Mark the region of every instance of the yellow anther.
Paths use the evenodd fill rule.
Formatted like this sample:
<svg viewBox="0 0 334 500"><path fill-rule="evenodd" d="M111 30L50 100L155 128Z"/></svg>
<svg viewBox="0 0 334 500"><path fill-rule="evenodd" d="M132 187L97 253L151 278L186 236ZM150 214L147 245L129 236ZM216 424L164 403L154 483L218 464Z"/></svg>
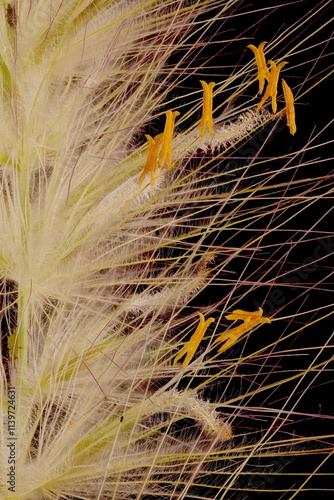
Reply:
<svg viewBox="0 0 334 500"><path fill-rule="evenodd" d="M175 358L173 364L176 364L179 359L185 354L187 354L183 362L182 367L183 369L187 367L191 361L199 345L203 338L208 327L211 323L215 321L214 318L210 317L206 321L202 313L198 313L200 318L199 323L194 333L191 338L186 344L179 352Z"/></svg>
<svg viewBox="0 0 334 500"><path fill-rule="evenodd" d="M286 110L287 124L289 128L290 133L293 135L295 134L297 129L296 126L295 116L294 97L290 87L287 84L283 78L282 80L282 84L285 102L286 102Z"/></svg>
<svg viewBox="0 0 334 500"><path fill-rule="evenodd" d="M258 111L267 99L271 97L272 105L272 109L275 114L277 107L277 91L278 81L280 70L288 63L285 61L283 61L276 66L275 62L270 60L270 69L269 78L265 93L262 98L260 102L257 106Z"/></svg>
<svg viewBox="0 0 334 500"><path fill-rule="evenodd" d="M271 96L272 102L272 109L275 114L277 110L277 91L279 75L282 68L287 64L289 64L285 61L283 61L276 66L275 67L273 74L271 78L272 92Z"/></svg>
<svg viewBox="0 0 334 500"><path fill-rule="evenodd" d="M272 61L270 61L271 69L269 74L269 78L267 86L264 94L260 102L258 103L257 108L259 110L267 100L268 99L271 97L272 88L271 79L273 67L276 66L274 62Z"/></svg>
<svg viewBox="0 0 334 500"><path fill-rule="evenodd" d="M204 91L203 96L203 102L202 115L200 123L200 137L204 136L206 128L207 127L211 135L214 135L213 118L212 116L213 104L212 105L213 97L212 92L215 85L214 81L209 83L209 84L204 81L200 80L202 86Z"/></svg>
<svg viewBox="0 0 334 500"><path fill-rule="evenodd" d="M169 110L166 113L166 121L163 134L161 151L159 156L158 165L160 169L163 166L165 159L167 164L167 170L171 170L172 158L172 143L175 124L175 118L181 114L177 111L173 111Z"/></svg>
<svg viewBox="0 0 334 500"><path fill-rule="evenodd" d="M213 343L224 342L223 346L218 350L219 353L224 352L237 342L240 337L256 326L262 323L271 323L270 319L266 317L263 317L263 311L260 307L259 310L254 312L250 312L241 310L234 310L232 314L225 316L226 319L231 320L239 320L243 321L243 324L229 330L219 335L219 337Z"/></svg>
<svg viewBox="0 0 334 500"><path fill-rule="evenodd" d="M268 42L263 42L259 44L259 47L254 46L253 44L246 46L251 49L254 54L256 63L257 64L259 85L259 93L262 94L264 88L265 80L269 81L269 72L266 61L264 51L264 45Z"/></svg>
<svg viewBox="0 0 334 500"><path fill-rule="evenodd" d="M153 185L156 179L156 174L157 158L159 146L161 142L162 138L162 133L155 138L153 138L149 135L144 135L148 141L148 147L149 145L146 163L144 167L143 166L143 171L139 178L139 184L141 184L146 174L150 172L151 179L150 184Z"/></svg>

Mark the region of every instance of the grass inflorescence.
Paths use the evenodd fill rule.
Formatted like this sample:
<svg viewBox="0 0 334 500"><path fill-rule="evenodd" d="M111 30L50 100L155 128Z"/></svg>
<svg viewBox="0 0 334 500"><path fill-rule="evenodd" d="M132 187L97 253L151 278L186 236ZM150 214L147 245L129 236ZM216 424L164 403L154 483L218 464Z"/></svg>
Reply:
<svg viewBox="0 0 334 500"><path fill-rule="evenodd" d="M329 22L311 25L329 10L330 2L323 1L265 44L277 88L268 91L274 110L257 93L256 63L247 46L253 36L229 31L230 23L248 15L267 15L236 0L76 0L2 1L0 7L0 172L1 394L0 495L2 500L250 499L261 488L269 498L303 498L333 453L333 435L319 427L318 418L332 418L307 406L307 393L329 381L331 332L327 324L334 310L329 285L332 273L329 260L334 248L334 234L324 225L332 209L325 204L333 198L333 172L310 174L310 168L318 166L325 143L321 135L331 124L294 143L303 127L298 120L298 105L331 75L333 67L318 71L317 64L330 50L323 41L311 42ZM210 75L210 61L202 63L201 52L214 41L212 33L219 26L221 38L226 23L224 46L237 46L233 69L222 61L220 71ZM295 84L293 59L307 50L319 50L303 83ZM312 454L321 457L311 471L308 466L285 487L284 467ZM293 92L285 103L278 68ZM277 154L270 149L276 138L289 145ZM299 224L303 213L310 214L306 225ZM310 33L303 34L304 25L311 26ZM316 302L326 291L326 301ZM283 71L283 59L291 62Z"/></svg>

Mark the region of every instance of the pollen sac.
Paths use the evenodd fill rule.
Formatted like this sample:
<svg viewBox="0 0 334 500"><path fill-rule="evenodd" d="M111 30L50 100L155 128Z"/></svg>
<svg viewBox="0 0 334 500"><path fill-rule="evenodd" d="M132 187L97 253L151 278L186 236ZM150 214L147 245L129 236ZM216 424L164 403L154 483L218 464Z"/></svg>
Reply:
<svg viewBox="0 0 334 500"><path fill-rule="evenodd" d="M191 361L199 345L203 338L208 327L211 323L215 321L214 318L210 317L206 321L202 313L198 313L200 318L199 323L194 333L191 338L186 344L179 352L175 358L173 364L176 364L179 359L186 353L186 356L182 366L183 369L187 367Z"/></svg>
<svg viewBox="0 0 334 500"><path fill-rule="evenodd" d="M282 80L282 84L285 102L286 104L286 110L287 124L289 128L291 135L295 134L297 129L296 125L295 116L294 97L290 87L287 84L283 78Z"/></svg>
<svg viewBox="0 0 334 500"><path fill-rule="evenodd" d="M231 320L240 320L244 322L238 326L220 334L218 338L213 343L224 342L223 346L217 351L220 353L226 351L230 347L237 342L239 338L253 328L260 324L265 323L271 323L271 319L263 316L263 311L260 307L259 310L254 312L250 312L237 309L232 312L232 314L225 316L226 319Z"/></svg>
<svg viewBox="0 0 334 500"><path fill-rule="evenodd" d="M145 177L147 173L150 173L151 179L150 184L153 185L156 179L156 175L157 159L158 151L162 138L162 133L155 138L153 138L149 135L145 135L146 139L147 139L149 148L148 149L148 153L146 162L143 168L143 171L139 178L139 185L141 184Z"/></svg>
<svg viewBox="0 0 334 500"><path fill-rule="evenodd" d="M162 138L162 144L158 162L159 169L163 166L164 162L166 161L168 171L171 170L172 160L172 145L175 123L175 118L181 114L177 111L173 111L169 110L166 113L166 121Z"/></svg>
<svg viewBox="0 0 334 500"><path fill-rule="evenodd" d="M202 86L204 91L203 96L203 104L202 115L200 123L200 136L203 137L207 127L209 132L213 136L214 134L214 130L212 113L213 109L213 88L215 85L214 81L209 83L209 84L204 81L200 80Z"/></svg>
<svg viewBox="0 0 334 500"><path fill-rule="evenodd" d="M258 48L252 44L249 44L247 47L251 49L254 54L257 67L258 73L257 77L259 81L259 92L261 95L264 89L265 80L269 81L269 73L264 52L264 45L268 42L264 42L260 43Z"/></svg>
<svg viewBox="0 0 334 500"><path fill-rule="evenodd" d="M257 107L258 111L260 109L267 99L271 98L272 107L272 111L276 114L277 108L277 90L278 82L280 71L287 63L286 61L283 61L277 65L274 61L270 60L270 70L268 82L265 93Z"/></svg>
<svg viewBox="0 0 334 500"><path fill-rule="evenodd" d="M277 109L277 91L279 75L282 68L287 64L289 64L285 61L283 61L276 66L274 62L274 67L272 71L271 82L271 91L272 109L273 113L276 113ZM269 62L272 63L272 61Z"/></svg>

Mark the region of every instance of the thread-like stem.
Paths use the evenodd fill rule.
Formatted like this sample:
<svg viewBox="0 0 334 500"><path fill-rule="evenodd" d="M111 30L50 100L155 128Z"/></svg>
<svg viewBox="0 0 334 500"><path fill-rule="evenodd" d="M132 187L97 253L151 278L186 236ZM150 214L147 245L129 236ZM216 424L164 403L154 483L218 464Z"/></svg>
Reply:
<svg viewBox="0 0 334 500"><path fill-rule="evenodd" d="M24 393L24 389L26 385L27 380L28 358L28 338L29 310L28 306L29 294L29 290L19 290L18 297L18 318L17 341L17 374L18 380L17 380L19 392L20 396Z"/></svg>

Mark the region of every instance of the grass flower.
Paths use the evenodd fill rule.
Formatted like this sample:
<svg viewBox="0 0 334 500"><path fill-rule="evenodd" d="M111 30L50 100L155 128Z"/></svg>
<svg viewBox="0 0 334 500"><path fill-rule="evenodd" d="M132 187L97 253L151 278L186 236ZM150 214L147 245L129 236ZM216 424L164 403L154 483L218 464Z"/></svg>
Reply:
<svg viewBox="0 0 334 500"><path fill-rule="evenodd" d="M301 499L332 453L332 434L318 425L318 415L302 399L330 373L331 337L326 322L333 314L330 286L333 233L325 227L333 192L333 173L314 174L330 123L308 135L300 146L280 122L282 112L274 116L264 102L271 96L273 112L285 100L289 132L295 133L294 108L285 83L280 96L277 84L282 62L263 73L264 45L248 45L255 53L260 90L271 88L260 109L252 89L253 62L247 61L247 43L254 40L254 31L236 32L240 17L264 14L237 0L39 0L27 1L3 0L0 5L0 302L1 346L0 377L0 500L131 500L248 499L261 488L274 500L285 490ZM301 54L310 60L305 80L291 83L296 100L306 101L318 85L326 85L333 66L318 71L318 63L329 54L333 36L317 41L328 23L317 24L331 4L323 0L287 31L273 34L265 49L269 57L288 60L292 78ZM283 471L283 461L312 454L319 462L293 477L293 485L281 486L292 477ZM220 65L214 72L206 52L218 30ZM243 324L226 331L225 320L243 320ZM237 342L241 336L255 326L272 322ZM193 325L194 311L201 310L196 330ZM301 426L312 417L311 431ZM283 151L274 152L277 136ZM299 218L307 212L307 227ZM324 290L327 299L315 302ZM317 49L316 59L307 51ZM203 102L202 121L197 125ZM218 351L215 342L225 342ZM176 363L185 354L182 367Z"/></svg>

